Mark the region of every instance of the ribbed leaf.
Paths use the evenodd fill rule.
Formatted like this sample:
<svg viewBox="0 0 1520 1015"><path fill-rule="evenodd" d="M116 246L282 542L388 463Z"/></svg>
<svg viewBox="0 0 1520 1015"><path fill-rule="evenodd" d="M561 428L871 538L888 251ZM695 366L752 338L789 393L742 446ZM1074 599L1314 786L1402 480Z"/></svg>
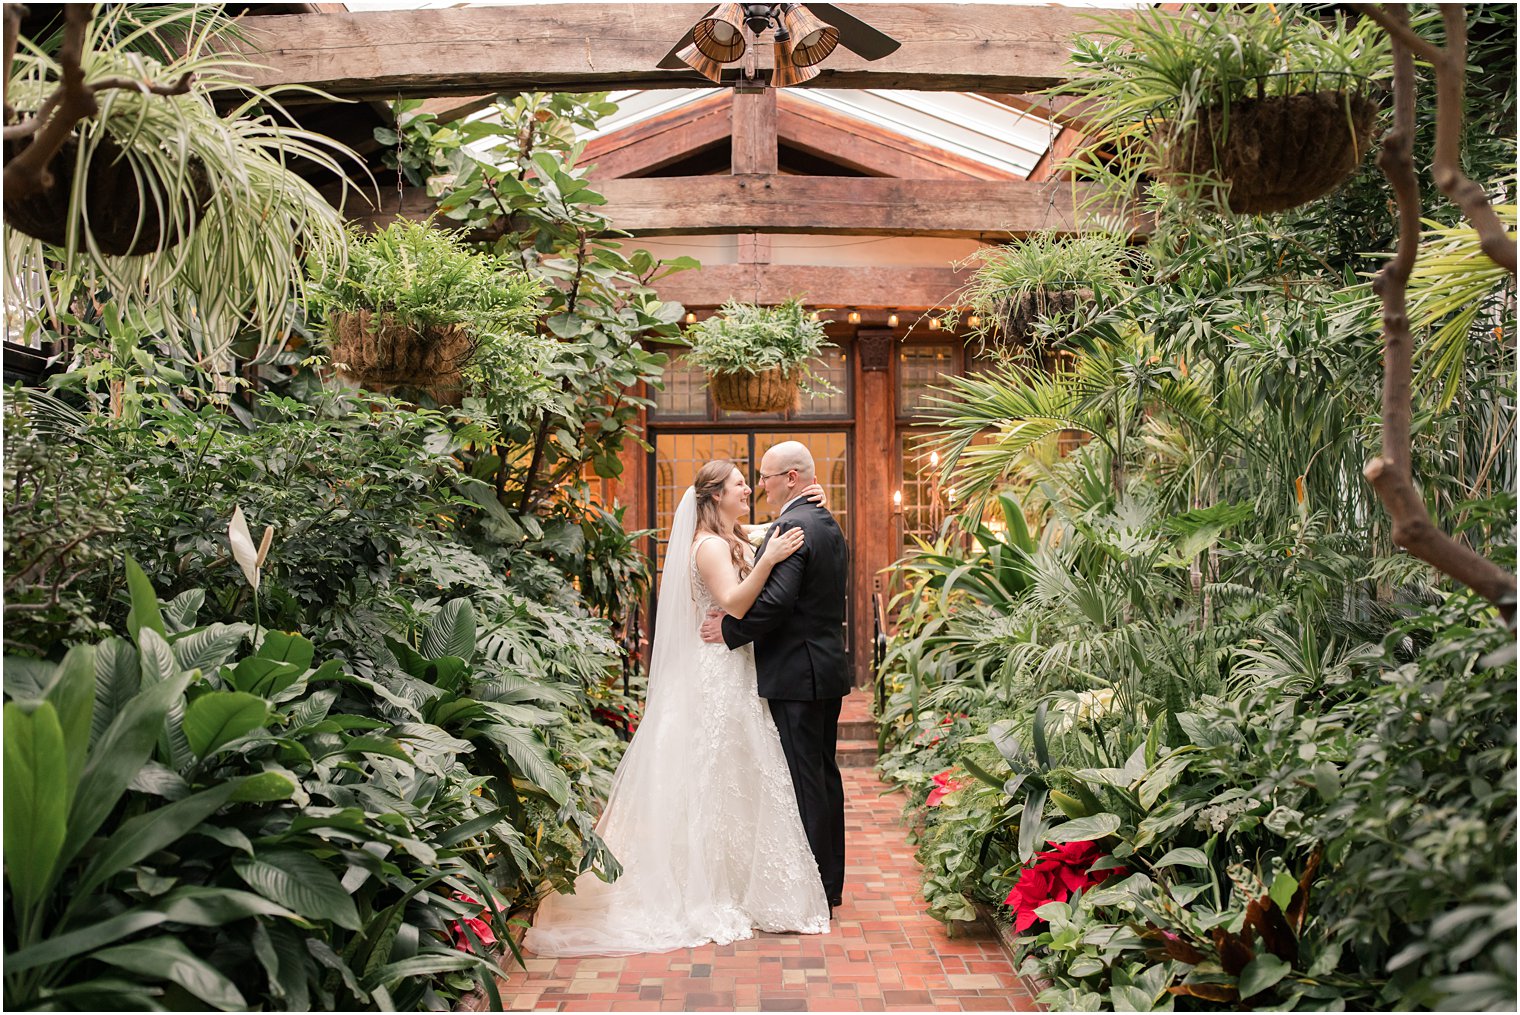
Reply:
<svg viewBox="0 0 1520 1015"><path fill-rule="evenodd" d="M91 744L96 742L130 699L140 691L141 683L139 654L134 646L123 639L110 638L96 646L95 657L96 694L91 726Z"/></svg>
<svg viewBox="0 0 1520 1015"><path fill-rule="evenodd" d="M293 851L263 852L252 858L240 858L233 861L234 869L249 886L266 897L312 920L326 920L349 929L358 930L361 924L353 901L332 871L313 856Z"/></svg>
<svg viewBox="0 0 1520 1015"><path fill-rule="evenodd" d="M487 731L489 736L504 749L513 765L521 774L544 790L556 803L563 804L568 799L570 787L567 775L555 762L547 745L529 730L505 725L491 725Z"/></svg>
<svg viewBox="0 0 1520 1015"><path fill-rule="evenodd" d="M145 628L138 634L138 641L141 681L141 686L145 688L153 684L169 679L181 670L171 648L162 635L150 628Z"/></svg>
<svg viewBox="0 0 1520 1015"><path fill-rule="evenodd" d="M1047 841L1060 843L1065 842L1096 840L1111 834L1119 828L1121 821L1117 815L1105 812L1081 818L1074 819L1049 828L1045 834Z"/></svg>
<svg viewBox="0 0 1520 1015"><path fill-rule="evenodd" d="M5 957L5 968L8 974L14 974L39 966L57 963L92 950L167 921L169 917L165 913L148 910L133 910L70 932L52 937Z"/></svg>
<svg viewBox="0 0 1520 1015"><path fill-rule="evenodd" d="M461 597L446 602L432 618L423 637L421 649L423 655L430 659L452 656L467 660L474 656L476 644L476 622L470 599Z"/></svg>
<svg viewBox="0 0 1520 1015"><path fill-rule="evenodd" d="M233 983L214 967L189 951L179 940L171 937L161 937L106 949L93 954L94 959L142 974L174 982L193 995L221 1010L238 1010L246 1008L246 1001Z"/></svg>
<svg viewBox="0 0 1520 1015"><path fill-rule="evenodd" d="M169 602L162 605L162 612L166 626L171 634L187 631L194 627L199 612L204 604L205 589L191 589L177 596Z"/></svg>
<svg viewBox="0 0 1520 1015"><path fill-rule="evenodd" d="M177 637L172 644L172 649L181 669L188 670L199 669L204 673L212 673L221 667L239 646L248 630L248 626L243 624L226 625L217 623L202 629L188 632Z"/></svg>

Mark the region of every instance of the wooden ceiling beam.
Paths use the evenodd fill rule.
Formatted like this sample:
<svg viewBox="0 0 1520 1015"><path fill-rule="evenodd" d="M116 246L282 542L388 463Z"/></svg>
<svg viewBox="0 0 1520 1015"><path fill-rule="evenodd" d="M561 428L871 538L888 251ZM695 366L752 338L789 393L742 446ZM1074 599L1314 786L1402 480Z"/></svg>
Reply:
<svg viewBox="0 0 1520 1015"><path fill-rule="evenodd" d="M608 201L599 209L618 229L642 236L754 233L806 233L848 235L893 235L968 238L996 242L1042 230L1073 231L1096 224L1096 213L1078 215L1075 209L1090 193L1093 185L1058 181L909 180L862 177L816 177L763 174L599 180L595 187ZM363 225L381 227L397 216L395 193L383 190L381 211L349 207L350 218ZM415 189L406 193L399 208L401 216L423 220L435 211L435 202Z"/></svg>
<svg viewBox="0 0 1520 1015"><path fill-rule="evenodd" d="M623 129L594 138L587 145L578 161L579 165L595 165L590 174L596 180L636 176L653 171L727 140L731 132L732 94L721 92L638 122Z"/></svg>
<svg viewBox="0 0 1520 1015"><path fill-rule="evenodd" d="M808 307L837 309L874 308L909 311L949 307L956 292L970 279L970 270L945 267L855 266L772 264L719 264L677 273L653 284L662 300L678 302L690 309L715 308L734 298L772 305L802 294Z"/></svg>
<svg viewBox="0 0 1520 1015"><path fill-rule="evenodd" d="M247 72L253 85L302 84L342 97L382 100L534 90L571 91L702 86L708 82L694 71L655 67L675 41L710 7L702 2L631 6L623 3L561 3L555 4L244 17L241 21L249 57L261 67ZM820 74L802 87L886 88L1019 93L1041 90L1067 78L1071 40L1091 27L1078 12L1056 7L988 3L858 5L854 11L904 45L882 61L868 62L840 48L825 61ZM767 76L772 56L769 46L760 46L759 67Z"/></svg>
<svg viewBox="0 0 1520 1015"><path fill-rule="evenodd" d="M783 91L778 95L778 133L781 141L804 152L870 175L908 179L972 179L995 180L1018 179L1017 175L987 164L959 156L909 136L871 125Z"/></svg>
<svg viewBox="0 0 1520 1015"><path fill-rule="evenodd" d="M1072 199L1086 197L1091 185L1034 184L1021 180L912 180L885 178L758 175L605 180L597 185L609 202L602 210L618 228L645 236L758 232L857 235L910 235L972 238L995 241L1046 229L1075 230L1080 224Z"/></svg>

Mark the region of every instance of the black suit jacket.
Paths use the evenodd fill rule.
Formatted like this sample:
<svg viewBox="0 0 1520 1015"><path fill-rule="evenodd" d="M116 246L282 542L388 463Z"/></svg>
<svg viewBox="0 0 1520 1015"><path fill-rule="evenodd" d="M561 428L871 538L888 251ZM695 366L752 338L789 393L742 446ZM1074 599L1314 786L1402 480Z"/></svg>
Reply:
<svg viewBox="0 0 1520 1015"><path fill-rule="evenodd" d="M771 529L772 535L793 527L804 529L805 537L802 548L774 568L760 594L742 620L725 615L721 624L724 641L731 650L754 641L759 693L763 698L807 701L843 697L852 691L852 681L847 665L843 627L849 554L841 531L831 513L810 501L799 500L783 511Z"/></svg>

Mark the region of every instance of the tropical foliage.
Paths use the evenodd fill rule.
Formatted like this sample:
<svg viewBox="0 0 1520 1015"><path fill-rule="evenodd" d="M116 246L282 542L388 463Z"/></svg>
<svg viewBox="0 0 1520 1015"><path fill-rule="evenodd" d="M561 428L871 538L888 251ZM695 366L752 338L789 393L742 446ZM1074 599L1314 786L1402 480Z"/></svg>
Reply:
<svg viewBox="0 0 1520 1015"><path fill-rule="evenodd" d="M773 307L767 307L730 300L719 312L688 327L685 337L690 349L685 358L692 365L711 373L758 373L772 369L791 371L801 368L806 372L807 364L829 346L823 323L815 319L805 310L800 296Z"/></svg>
<svg viewBox="0 0 1520 1015"><path fill-rule="evenodd" d="M882 772L906 790L930 912L947 921L996 912L1055 1009L1157 1010L1248 1007L1508 1010L1515 998L1515 637L1492 606L1395 549L1384 512L1360 472L1379 427L1377 306L1350 269L1373 236L1338 245L1348 227L1386 213L1386 192L1364 180L1355 189L1281 220L1242 220L1184 203L1175 190L1152 193L1155 230L1145 258L1133 258L1125 297L1051 329L1075 356L1051 372L1016 363L947 384L934 419L950 485L966 509L938 543L898 564L900 626L887 652ZM1457 252L1475 243L1463 229L1432 223L1415 290L1425 363L1412 460L1427 506L1438 523L1503 564L1514 564L1514 486L1513 277ZM1513 173L1513 152L1470 170L1499 187ZM1063 457L1051 449L1074 433L1082 439Z"/></svg>

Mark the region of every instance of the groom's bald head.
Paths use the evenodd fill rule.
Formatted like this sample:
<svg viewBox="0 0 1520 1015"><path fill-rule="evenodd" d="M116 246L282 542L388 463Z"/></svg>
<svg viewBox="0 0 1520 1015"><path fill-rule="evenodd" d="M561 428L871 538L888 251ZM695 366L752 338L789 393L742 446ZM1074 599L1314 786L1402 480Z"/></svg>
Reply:
<svg viewBox="0 0 1520 1015"><path fill-rule="evenodd" d="M766 474L795 470L802 486L806 486L815 480L815 465L812 455L805 445L796 441L785 441L770 448L762 457L762 469Z"/></svg>

